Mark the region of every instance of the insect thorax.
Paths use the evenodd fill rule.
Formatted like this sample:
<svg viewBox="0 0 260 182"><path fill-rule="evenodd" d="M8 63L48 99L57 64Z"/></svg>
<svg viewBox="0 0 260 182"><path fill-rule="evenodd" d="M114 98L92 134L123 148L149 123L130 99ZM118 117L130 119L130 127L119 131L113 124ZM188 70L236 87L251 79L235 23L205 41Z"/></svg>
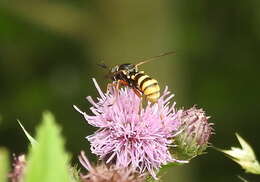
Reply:
<svg viewBox="0 0 260 182"><path fill-rule="evenodd" d="M135 65L130 63L125 63L127 64L123 64L119 65L118 70L119 71L121 71L126 74L134 73L138 71Z"/></svg>

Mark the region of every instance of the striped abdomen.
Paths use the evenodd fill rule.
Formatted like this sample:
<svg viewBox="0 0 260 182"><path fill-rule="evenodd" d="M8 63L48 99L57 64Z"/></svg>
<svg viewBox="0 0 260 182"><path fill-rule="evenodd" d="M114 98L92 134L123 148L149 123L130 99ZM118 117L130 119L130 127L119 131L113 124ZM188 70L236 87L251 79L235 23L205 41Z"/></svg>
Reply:
<svg viewBox="0 0 260 182"><path fill-rule="evenodd" d="M142 72L135 74L133 78L136 84L136 85L141 92L146 96L147 100L148 100L153 103L157 102L160 96L160 88L158 84L157 80L151 78L147 75L146 75Z"/></svg>

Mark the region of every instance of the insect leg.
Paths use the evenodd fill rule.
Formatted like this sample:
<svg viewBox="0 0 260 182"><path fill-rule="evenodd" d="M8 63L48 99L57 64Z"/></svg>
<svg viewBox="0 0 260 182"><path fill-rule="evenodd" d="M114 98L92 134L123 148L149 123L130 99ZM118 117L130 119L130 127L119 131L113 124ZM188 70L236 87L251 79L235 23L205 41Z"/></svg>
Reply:
<svg viewBox="0 0 260 182"><path fill-rule="evenodd" d="M134 88L133 89L134 93L139 97L142 97L142 95L138 89Z"/></svg>
<svg viewBox="0 0 260 182"><path fill-rule="evenodd" d="M143 98L142 100L143 97L142 92L137 88L133 88L134 93L140 98L141 98L141 101L139 105L139 114L140 114L143 107Z"/></svg>
<svg viewBox="0 0 260 182"><path fill-rule="evenodd" d="M119 90L120 86L129 86L129 85L126 81L122 80L118 80L118 81L112 83L108 83L107 86L107 94L109 92L110 88L115 87L117 91Z"/></svg>
<svg viewBox="0 0 260 182"><path fill-rule="evenodd" d="M109 106L113 105L118 97L119 93L120 86L129 86L128 82L127 82L123 80L118 80L118 81L111 83L110 82L107 86L107 94L108 92L111 87L115 87L115 98L114 98L112 103L110 104L109 105Z"/></svg>
<svg viewBox="0 0 260 182"><path fill-rule="evenodd" d="M110 89L117 86L117 83L113 82L114 83L108 83L107 85L107 89L106 93L108 93Z"/></svg>
<svg viewBox="0 0 260 182"><path fill-rule="evenodd" d="M121 85L124 86L129 86L129 83L123 80L118 80L119 86L118 84L118 89Z"/></svg>
<svg viewBox="0 0 260 182"><path fill-rule="evenodd" d="M115 96L116 100L119 94L120 85L121 86L129 86L128 82L127 82L123 80L118 80L116 84L116 98Z"/></svg>

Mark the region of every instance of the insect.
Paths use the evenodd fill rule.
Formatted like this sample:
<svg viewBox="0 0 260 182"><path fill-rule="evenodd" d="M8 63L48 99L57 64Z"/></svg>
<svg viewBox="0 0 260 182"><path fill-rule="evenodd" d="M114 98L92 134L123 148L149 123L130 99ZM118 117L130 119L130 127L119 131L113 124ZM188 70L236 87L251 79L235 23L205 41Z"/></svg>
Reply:
<svg viewBox="0 0 260 182"><path fill-rule="evenodd" d="M176 53L173 51L170 52L164 53L159 55L147 58L142 60L138 63L136 64L128 63L117 65L116 65L109 70L109 75L108 73L109 78L113 81L112 85L116 85L117 89L121 86L128 86L133 89L136 94L140 97L143 95L146 99L152 103L156 103L158 100L160 96L160 87L157 80L154 79L144 73L144 71L139 71L138 67L143 64L149 62L163 56L174 54ZM102 67L107 69L107 66L103 64L98 65Z"/></svg>

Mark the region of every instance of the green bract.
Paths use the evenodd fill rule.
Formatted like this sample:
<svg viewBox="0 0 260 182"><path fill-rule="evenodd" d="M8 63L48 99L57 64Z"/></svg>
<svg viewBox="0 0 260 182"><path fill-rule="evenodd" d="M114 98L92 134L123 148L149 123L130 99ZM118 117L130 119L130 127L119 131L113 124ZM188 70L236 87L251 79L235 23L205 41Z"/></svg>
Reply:
<svg viewBox="0 0 260 182"><path fill-rule="evenodd" d="M254 151L250 145L238 134L236 132L236 136L241 146L241 148L235 147L231 147L231 150L224 150L218 149L222 152L226 154L234 161L240 165L246 172L254 174L260 174L260 165L256 158Z"/></svg>

